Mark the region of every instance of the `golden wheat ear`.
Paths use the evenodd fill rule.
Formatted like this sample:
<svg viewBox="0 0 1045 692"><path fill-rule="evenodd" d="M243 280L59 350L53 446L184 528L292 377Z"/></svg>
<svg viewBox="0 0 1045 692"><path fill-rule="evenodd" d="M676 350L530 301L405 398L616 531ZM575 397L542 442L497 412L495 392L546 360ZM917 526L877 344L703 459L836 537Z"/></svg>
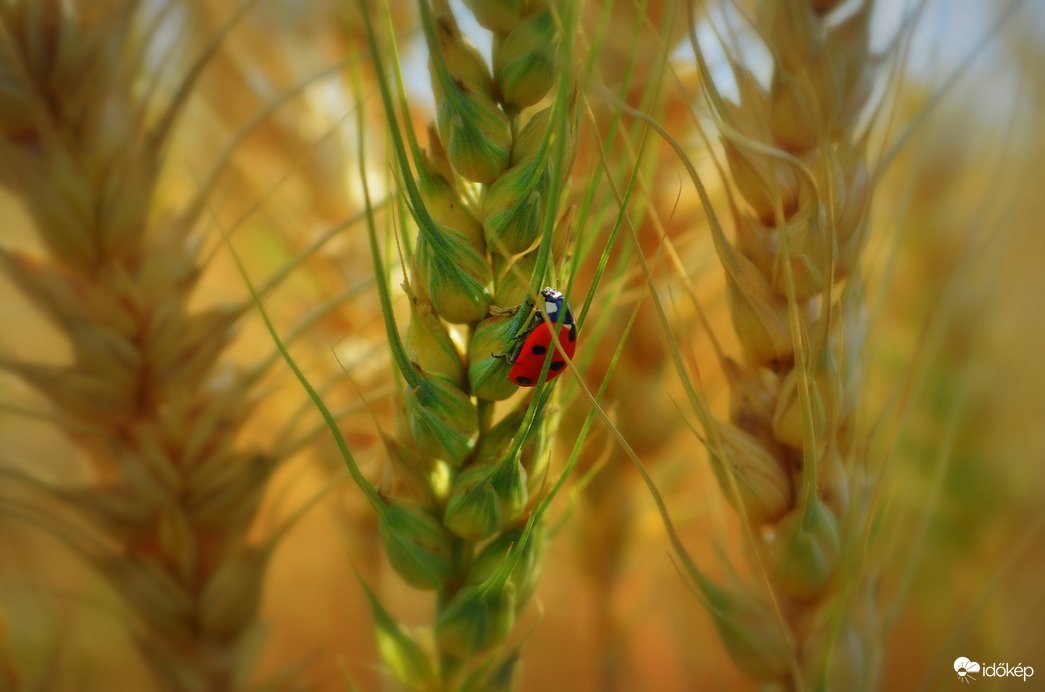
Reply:
<svg viewBox="0 0 1045 692"><path fill-rule="evenodd" d="M49 499L35 515L105 576L130 613L132 640L160 686L174 690L243 689L253 674L257 648L264 637L258 614L266 568L281 529L257 540L250 534L270 478L284 457L277 445L243 439L258 401L257 372L228 364L226 352L250 304L239 302L196 308L197 289L205 268L197 227L202 203L174 211L165 206L161 179L173 132L207 62L253 3L244 3L206 44L169 92L147 72L145 56L168 14L147 15L138 2L68 3L15 0L0 8L0 67L5 86L0 105L0 179L26 208L45 251L40 253L10 249L0 250L0 269L65 335L71 348L68 362L57 365L5 358L3 366L42 393L56 412L53 418L81 453L91 476L81 485L49 484L30 474L11 473Z"/></svg>
<svg viewBox="0 0 1045 692"><path fill-rule="evenodd" d="M845 583L842 556L862 553L865 537L853 517L862 512L864 453L856 406L860 396L862 339L866 331L860 258L866 238L873 182L866 161L864 110L869 96L874 64L868 48L871 2L863 2L836 18L835 3L784 0L756 2L753 16L742 15L772 56L772 74L762 82L747 68L734 35L720 36L736 86L735 96L723 96L693 31L693 47L728 165L728 210L737 223L735 241L728 240L693 165L686 162L706 208L715 247L725 273L729 312L743 360L724 359L733 399L728 421L712 415L699 395L690 394L718 485L740 516L750 548L744 553L761 584L720 586L708 579L683 550L679 553L689 582L706 606L733 660L751 679L788 685L839 687L876 668L880 623L852 595L874 587L867 582Z"/></svg>

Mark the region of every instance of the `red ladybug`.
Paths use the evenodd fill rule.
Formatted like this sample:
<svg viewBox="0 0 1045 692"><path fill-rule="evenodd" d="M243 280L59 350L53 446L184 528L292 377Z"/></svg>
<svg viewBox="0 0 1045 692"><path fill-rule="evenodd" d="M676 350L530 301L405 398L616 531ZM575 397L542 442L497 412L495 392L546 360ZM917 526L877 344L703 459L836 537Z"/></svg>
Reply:
<svg viewBox="0 0 1045 692"><path fill-rule="evenodd" d="M523 342L507 359L511 367L508 377L511 382L521 387L531 387L536 385L548 354L552 354L552 360L545 381L550 381L559 375L565 368L566 362L555 348L551 335L551 330L560 319L560 312L564 310L559 329L559 342L566 355L572 359L576 348L577 330L573 314L562 293L552 288L546 288L541 291L548 322L540 311L535 311L529 330L516 337Z"/></svg>

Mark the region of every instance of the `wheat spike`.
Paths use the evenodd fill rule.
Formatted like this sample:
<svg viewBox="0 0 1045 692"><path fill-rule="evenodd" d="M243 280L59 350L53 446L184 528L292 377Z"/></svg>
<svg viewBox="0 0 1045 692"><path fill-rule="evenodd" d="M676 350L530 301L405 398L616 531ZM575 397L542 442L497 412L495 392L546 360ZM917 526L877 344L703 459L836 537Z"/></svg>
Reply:
<svg viewBox="0 0 1045 692"><path fill-rule="evenodd" d="M712 464L725 495L758 531L752 533L760 565L764 565L789 646L769 661L753 639L778 626L766 623L761 634L747 632L719 612L715 621L739 667L753 678L840 689L849 681L866 680L876 666L877 623L872 610L849 608L855 593L872 587L869 583L845 584L842 555L856 551L862 536L852 518L863 512L855 418L861 383L861 355L866 322L859 257L865 239L871 188L860 119L870 92L872 65L868 47L871 2L863 2L847 17L835 22L832 3L788 0L756 3L755 23L774 59L769 85L764 85L733 56L731 63L740 96L735 102L719 94L698 51L710 101L719 124L733 186L743 204L732 209L737 222L736 244L717 243L726 275L732 322L746 358L741 364L729 362L733 401L731 419L710 432ZM766 601L760 587L752 587L751 602ZM835 628L828 613L845 612Z"/></svg>
<svg viewBox="0 0 1045 692"><path fill-rule="evenodd" d="M393 569L412 587L437 591L434 653L429 664L404 671L387 662L404 684L416 685L435 670L444 690L463 684L498 687L513 678L518 656L504 657L500 649L534 590L539 573L543 531L537 495L545 453L540 431L546 413L543 402L526 415L526 401L505 415L494 414L494 404L516 394L503 355L532 318L536 262L561 267L563 252L553 250L562 232L560 196L569 170L555 155L570 146L569 108L559 87L557 5L540 2L477 2L469 4L480 24L494 33L493 65L487 63L460 30L448 2L420 0L421 18L429 50L429 69L436 102L436 120L428 129L428 149L422 153L411 130L400 151L399 172L419 230L409 262L408 298L412 307L404 345L390 326L391 346L405 383L396 435L385 438L388 451L383 516L401 517L394 522L382 520L386 550ZM468 335L467 347L461 350L448 327ZM400 629L401 654L416 647ZM543 246L546 223L555 230L551 247ZM552 105L541 108L550 93Z"/></svg>
<svg viewBox="0 0 1045 692"><path fill-rule="evenodd" d="M235 441L256 403L255 374L220 362L248 305L239 303L198 310L189 307L202 272L201 235L195 231L199 206L180 214L157 215L157 189L166 143L193 84L193 70L167 104L140 86L140 58L150 37L142 33L139 3L111 1L86 5L16 0L0 7L3 36L0 70L6 77L0 108L0 179L24 204L48 253L39 255L11 248L0 252L1 269L69 339L72 355L67 365L5 360L4 367L27 381L49 399L94 472L95 482L80 487L44 486L49 494L101 539L77 547L111 583L134 616L135 641L163 690L241 690L251 669L247 641L257 635L259 596L275 537L254 543L247 535L280 455L258 444L242 446Z"/></svg>

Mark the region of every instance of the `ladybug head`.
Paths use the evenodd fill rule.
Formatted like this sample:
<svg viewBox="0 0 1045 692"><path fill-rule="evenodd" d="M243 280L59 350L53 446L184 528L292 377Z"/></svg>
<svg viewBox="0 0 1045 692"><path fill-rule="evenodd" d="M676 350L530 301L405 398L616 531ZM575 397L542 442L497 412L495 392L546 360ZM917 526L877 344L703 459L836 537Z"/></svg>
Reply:
<svg viewBox="0 0 1045 692"><path fill-rule="evenodd" d="M544 309L552 323L558 321L558 314L565 300L563 293L550 287L546 287L541 291L541 295L545 302Z"/></svg>

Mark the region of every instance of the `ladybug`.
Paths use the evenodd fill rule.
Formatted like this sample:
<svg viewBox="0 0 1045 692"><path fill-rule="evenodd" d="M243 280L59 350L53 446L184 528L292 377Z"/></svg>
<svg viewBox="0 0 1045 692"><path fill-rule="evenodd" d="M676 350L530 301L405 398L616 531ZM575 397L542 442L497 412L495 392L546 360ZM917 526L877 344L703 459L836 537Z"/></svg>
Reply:
<svg viewBox="0 0 1045 692"><path fill-rule="evenodd" d="M528 330L515 337L523 343L509 356L502 354L493 356L506 358L511 367L508 378L512 383L522 387L531 387L536 385L548 354L552 354L552 359L545 381L550 381L559 375L565 368L566 362L556 350L550 332L561 319L558 338L563 351L571 360L576 348L577 330L573 314L562 293L552 288L544 288L540 294L544 301L544 309L548 317L548 321L539 310L535 312Z"/></svg>

